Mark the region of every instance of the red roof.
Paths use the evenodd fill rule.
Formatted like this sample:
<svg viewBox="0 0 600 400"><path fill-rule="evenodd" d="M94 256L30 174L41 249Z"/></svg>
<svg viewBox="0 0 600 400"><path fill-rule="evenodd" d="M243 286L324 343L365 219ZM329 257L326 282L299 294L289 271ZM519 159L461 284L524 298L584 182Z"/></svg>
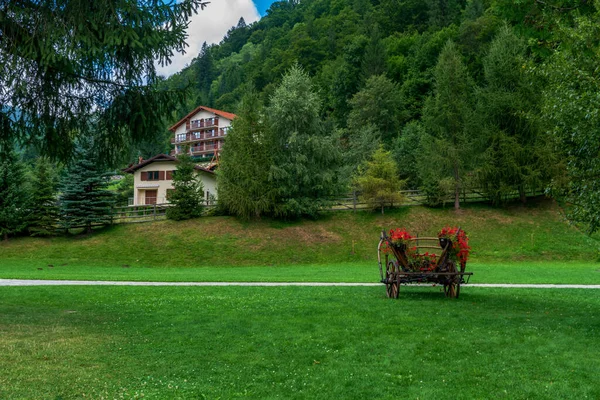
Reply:
<svg viewBox="0 0 600 400"><path fill-rule="evenodd" d="M188 119L198 112L202 110L208 111L225 118L231 120L233 120L236 116L235 114L215 109L203 106L199 106L168 129L173 132L177 127L186 122L187 118Z"/></svg>

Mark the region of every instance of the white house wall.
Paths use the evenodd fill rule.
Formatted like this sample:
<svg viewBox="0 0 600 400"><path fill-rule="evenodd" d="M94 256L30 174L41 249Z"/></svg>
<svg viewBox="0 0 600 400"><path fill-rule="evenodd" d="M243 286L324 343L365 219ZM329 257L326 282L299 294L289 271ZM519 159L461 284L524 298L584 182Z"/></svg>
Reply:
<svg viewBox="0 0 600 400"><path fill-rule="evenodd" d="M146 190L157 190L157 204L168 203L167 196L167 189L173 189L173 183L172 179L166 180L167 171L175 171L177 168L177 163L172 161L162 161L149 164L139 169L134 172L134 201L133 205L145 205L145 196ZM216 197L217 195L217 187L215 174L205 171L197 170L203 185L203 198L207 200L207 193ZM165 176L165 180L147 180L143 181L141 178L142 172L148 172L151 171L163 171Z"/></svg>

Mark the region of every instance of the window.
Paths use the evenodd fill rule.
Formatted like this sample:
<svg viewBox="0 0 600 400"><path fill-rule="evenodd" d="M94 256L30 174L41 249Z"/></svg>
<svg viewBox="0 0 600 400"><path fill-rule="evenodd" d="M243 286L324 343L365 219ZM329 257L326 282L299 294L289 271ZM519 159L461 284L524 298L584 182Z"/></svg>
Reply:
<svg viewBox="0 0 600 400"><path fill-rule="evenodd" d="M176 140L177 142L181 142L186 140L186 135L185 133L181 133L176 135Z"/></svg>
<svg viewBox="0 0 600 400"><path fill-rule="evenodd" d="M159 171L148 171L147 174L147 180L151 181L154 180L159 180Z"/></svg>
<svg viewBox="0 0 600 400"><path fill-rule="evenodd" d="M194 139L201 139L201 133L199 132L194 132Z"/></svg>

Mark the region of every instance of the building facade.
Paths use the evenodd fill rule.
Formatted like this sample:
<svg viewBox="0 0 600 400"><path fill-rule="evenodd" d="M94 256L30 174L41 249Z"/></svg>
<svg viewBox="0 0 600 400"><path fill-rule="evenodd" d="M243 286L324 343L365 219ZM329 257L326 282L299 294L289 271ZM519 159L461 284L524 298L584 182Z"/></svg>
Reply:
<svg viewBox="0 0 600 400"><path fill-rule="evenodd" d="M175 156L187 150L189 154L199 161L207 161L218 157L223 145L223 140L230 128L232 120L235 118L235 114L202 106L199 106L175 124L169 128L173 135L171 142L174 147L170 154Z"/></svg>
<svg viewBox="0 0 600 400"><path fill-rule="evenodd" d="M201 106L199 106L175 124L168 129L174 133L171 142L174 148L170 151L170 155L160 154L147 160L141 160L135 165L130 166L122 171L134 174L134 190L133 205L169 204L169 196L173 188L172 174L177 168L178 159L175 157L186 150L197 162L217 160L223 145L223 140L227 133L236 114ZM214 169L217 165L211 162L204 167L198 164L195 168L204 188L204 199L208 203L217 196L217 184Z"/></svg>
<svg viewBox="0 0 600 400"><path fill-rule="evenodd" d="M174 157L169 155L161 154L147 160L143 160L136 165L130 166L123 171L134 175L134 189L133 206L143 205L164 204L169 202L169 197L172 190L174 190L173 183L173 173L177 168L178 160ZM216 177L214 171L197 166L196 171L203 185L203 195L207 204L216 197Z"/></svg>

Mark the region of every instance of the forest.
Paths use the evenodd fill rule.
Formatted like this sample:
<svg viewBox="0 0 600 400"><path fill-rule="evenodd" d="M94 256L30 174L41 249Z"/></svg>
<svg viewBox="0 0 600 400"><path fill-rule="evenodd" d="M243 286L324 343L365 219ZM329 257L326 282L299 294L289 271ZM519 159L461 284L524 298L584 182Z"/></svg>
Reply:
<svg viewBox="0 0 600 400"><path fill-rule="evenodd" d="M189 66L162 83L168 89L189 87L187 100L172 116L173 122L200 104L237 113L242 112L244 95L253 91L253 112L267 112L273 106L279 86L289 70L298 67L306 74L317 97L318 112L304 117L319 119L318 135L333 138L340 153L338 176L343 190L352 185L353 177L380 145L392 154L403 188L420 188L428 193L432 205L461 188L477 187L485 191L496 205L502 203L506 192L542 189L575 205L572 216L595 230L599 223L590 205L598 202L598 110L599 3L587 1L432 0L307 0L275 2L261 20L248 26L241 19L218 45L205 45ZM160 146L151 151L167 149L167 132Z"/></svg>
<svg viewBox="0 0 600 400"><path fill-rule="evenodd" d="M372 185L379 169L387 177L388 190L421 189L432 206L451 200L459 208L459 192L475 188L483 192L497 205L505 202L507 193L517 190L525 203L527 192L542 190L565 203L572 219L585 224L590 233L600 228L599 92L598 61L600 46L600 2L584 0L424 0L295 0L274 2L264 17L251 25L241 19L217 45L204 45L189 66L172 76L155 80L160 93L185 93L167 109L166 118L142 118L156 125L155 129L135 132L136 140L121 145L119 154L111 159L114 168L170 150L170 133L166 128L200 104L238 114L223 151L219 194L230 213L247 217L264 215L289 216L314 215L322 199ZM35 159L35 151L25 149L23 158ZM111 118L120 118L119 109Z"/></svg>

